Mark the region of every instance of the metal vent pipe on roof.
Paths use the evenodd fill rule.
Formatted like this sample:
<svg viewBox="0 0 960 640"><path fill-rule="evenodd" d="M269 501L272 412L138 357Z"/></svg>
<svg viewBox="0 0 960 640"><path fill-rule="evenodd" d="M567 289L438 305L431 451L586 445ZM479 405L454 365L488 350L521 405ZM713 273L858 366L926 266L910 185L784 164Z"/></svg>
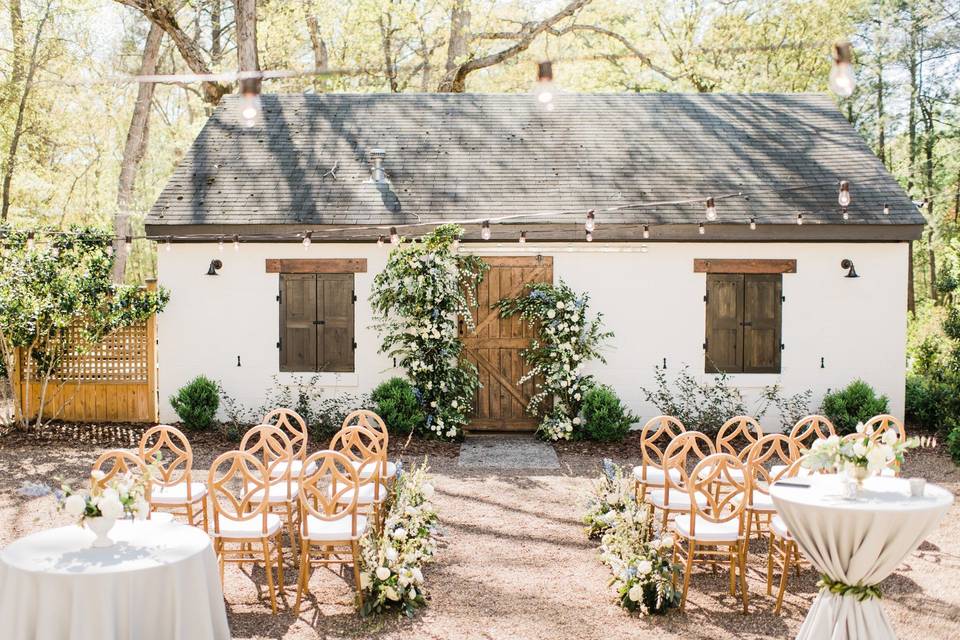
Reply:
<svg viewBox="0 0 960 640"><path fill-rule="evenodd" d="M374 182L381 183L386 182L386 176L383 164L386 154L385 150L377 148L370 150L369 155L370 161L372 165L372 178Z"/></svg>

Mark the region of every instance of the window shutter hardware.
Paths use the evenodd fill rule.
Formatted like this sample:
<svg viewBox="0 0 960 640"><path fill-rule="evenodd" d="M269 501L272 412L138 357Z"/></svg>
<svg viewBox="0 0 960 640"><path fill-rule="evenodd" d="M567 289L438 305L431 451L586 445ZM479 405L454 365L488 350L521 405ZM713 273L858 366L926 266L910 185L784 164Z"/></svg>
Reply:
<svg viewBox="0 0 960 640"><path fill-rule="evenodd" d="M283 294L278 293L277 297L276 295L276 300L277 302L281 302L281 295Z"/></svg>
<svg viewBox="0 0 960 640"><path fill-rule="evenodd" d="M357 300L357 295L356 297L355 291L351 291L352 302L355 303Z"/></svg>
<svg viewBox="0 0 960 640"><path fill-rule="evenodd" d="M703 297L703 300L706 304L708 301L709 294L705 294Z"/></svg>
<svg viewBox="0 0 960 640"><path fill-rule="evenodd" d="M708 350L708 339L706 339L703 343L703 345L702 346L705 351Z"/></svg>
<svg viewBox="0 0 960 640"><path fill-rule="evenodd" d="M781 302L785 302L786 299L785 296L781 295Z"/></svg>
<svg viewBox="0 0 960 640"><path fill-rule="evenodd" d="M325 325L325 320L314 320L313 323L315 325Z"/></svg>
<svg viewBox="0 0 960 640"><path fill-rule="evenodd" d="M780 351L785 350L785 345L784 343L780 343Z"/></svg>
<svg viewBox="0 0 960 640"><path fill-rule="evenodd" d="M355 350L357 349L357 343L354 339L354 341L352 341L352 349Z"/></svg>
<svg viewBox="0 0 960 640"><path fill-rule="evenodd" d="M276 341L276 347L277 349L281 349L281 340Z"/></svg>

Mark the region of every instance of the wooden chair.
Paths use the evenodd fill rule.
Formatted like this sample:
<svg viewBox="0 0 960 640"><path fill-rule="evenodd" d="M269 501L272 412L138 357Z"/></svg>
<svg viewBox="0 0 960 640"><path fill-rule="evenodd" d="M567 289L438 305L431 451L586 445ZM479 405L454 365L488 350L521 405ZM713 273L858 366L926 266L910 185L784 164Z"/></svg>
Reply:
<svg viewBox="0 0 960 640"><path fill-rule="evenodd" d="M803 449L808 449L814 440L821 439L825 439L836 434L835 427L829 419L821 415L813 414L800 419L791 430L789 437L793 439L797 445Z"/></svg>
<svg viewBox="0 0 960 640"><path fill-rule="evenodd" d="M139 473L148 479L145 491L145 498L149 503L152 489L152 481L149 477L149 472L145 463L136 455L125 450L115 449L106 451L99 456L93 464L92 471L104 473L101 478L94 478L91 474L91 488L104 489L117 475Z"/></svg>
<svg viewBox="0 0 960 640"><path fill-rule="evenodd" d="M298 583L294 612L298 615L303 592L308 590L310 568L314 565L353 564L354 584L361 608L363 602L360 574L360 558L359 539L366 529L368 522L367 517L358 514L357 496L360 480L352 460L342 453L334 451L320 451L311 455L307 460L316 471L306 474L306 466L298 479L300 519L300 554ZM349 548L350 558L342 558L337 550Z"/></svg>
<svg viewBox="0 0 960 640"><path fill-rule="evenodd" d="M684 609L694 562L715 564L721 558L729 562L730 586L730 595L736 595L738 573L744 613L748 612L748 596L745 575L745 566L746 545L744 535L744 512L745 502L744 466L736 456L728 453L717 453L706 457L698 463L690 477L688 488L688 501L693 507L686 516L678 516L675 523L675 529L679 539L674 548L674 561L680 556L684 565L684 578L680 608ZM733 488L717 496L713 488L720 482Z"/></svg>
<svg viewBox="0 0 960 640"><path fill-rule="evenodd" d="M650 488L657 488L662 489L664 485L664 452L658 442L662 437L668 437L671 442L681 434L686 432L684 425L676 418L670 416L662 415L650 419L641 430L640 443L642 459L641 465L633 467L633 472L635 483L635 494L638 501L642 499ZM675 475L674 480L680 481L679 472L672 470Z"/></svg>
<svg viewBox="0 0 960 640"><path fill-rule="evenodd" d="M664 532L668 527L670 515L674 513L686 513L690 511L690 494L687 488L689 480L687 472L688 462L691 458L697 462L715 453L713 441L701 432L688 431L677 436L667 447L663 455L664 485L662 489L652 489L648 495L648 501L654 508L662 511L662 525Z"/></svg>
<svg viewBox="0 0 960 640"><path fill-rule="evenodd" d="M751 537L754 522L756 522L758 536L762 535L763 523L769 532L772 517L778 512L769 494L769 487L779 479L800 458L800 452L794 439L784 434L770 434L763 437L751 446L746 463L747 478L746 487L746 510L745 514L746 530L745 538L748 544Z"/></svg>
<svg viewBox="0 0 960 640"><path fill-rule="evenodd" d="M260 424L274 426L280 429L289 439L293 452L293 459L290 465L290 477L294 479L298 478L304 461L308 454L308 429L305 421L297 412L284 408L276 408L267 413L262 419ZM274 466L274 473L282 476L287 464Z"/></svg>
<svg viewBox="0 0 960 640"><path fill-rule="evenodd" d="M780 579L775 608L775 613L779 615L785 591L791 563L799 576L801 558L797 544L782 518L776 514L771 517L769 532L767 559L767 596L772 595L772 585L775 566L780 570ZM779 475L776 480L797 477L803 468L798 459Z"/></svg>
<svg viewBox="0 0 960 640"><path fill-rule="evenodd" d="M291 549L295 548L295 533L298 510L296 505L298 490L296 481L291 478L293 451L290 440L279 427L264 424L249 429L240 441L239 450L254 456L263 465L267 472L264 480L270 482L265 490L256 490L251 493L250 500L251 504L267 503L267 511L274 514L279 510L287 525Z"/></svg>
<svg viewBox="0 0 960 640"><path fill-rule="evenodd" d="M340 499L348 503L355 499L361 514L372 516L374 524L378 524L382 515L382 507L388 495L388 488L381 480L381 474L385 453L380 446L381 439L371 430L361 426L350 426L342 428L332 439L329 449L344 454L351 462L357 472L358 484L356 491L348 491Z"/></svg>
<svg viewBox="0 0 960 640"><path fill-rule="evenodd" d="M224 578L224 565L228 562L239 564L263 562L266 575L272 611L277 613L276 594L273 576L273 557L270 551L275 550L279 584L283 584L283 565L281 537L282 521L278 515L269 512L267 502L253 502L253 496L267 489L267 469L251 454L239 451L232 451L220 455L211 465L208 478L208 489L211 497L213 517L212 536L219 563L221 582Z"/></svg>
<svg viewBox="0 0 960 640"><path fill-rule="evenodd" d="M365 427L377 435L380 440L380 447L383 454L383 463L381 467L381 479L387 484L391 484L396 474L396 464L388 460L388 452L389 436L387 428L383 420L379 415L372 411L361 409L352 412L344 419L342 427L355 426ZM370 473L366 469L364 473Z"/></svg>
<svg viewBox="0 0 960 640"><path fill-rule="evenodd" d="M870 437L874 440L878 440L883 437L886 432L891 429L896 430L898 441L902 442L906 440L906 434L904 426L902 422L894 416L887 414L882 414L873 417L865 423L865 428L868 432L872 427L873 431Z"/></svg>
<svg viewBox="0 0 960 640"><path fill-rule="evenodd" d="M200 514L203 531L208 531L207 487L201 482L194 482L192 476L193 453L191 447L185 435L173 426L159 425L146 431L140 439L138 452L141 459L146 463L155 462L158 476L153 479L154 487L151 495L150 504L153 511L161 510L176 515L184 515L191 526L196 526L196 516Z"/></svg>

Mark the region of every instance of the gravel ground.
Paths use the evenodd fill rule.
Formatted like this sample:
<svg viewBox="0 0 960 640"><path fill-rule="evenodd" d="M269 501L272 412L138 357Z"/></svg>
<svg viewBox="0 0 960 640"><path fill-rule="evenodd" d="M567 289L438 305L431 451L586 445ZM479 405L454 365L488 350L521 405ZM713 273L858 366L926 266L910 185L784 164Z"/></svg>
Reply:
<svg viewBox="0 0 960 640"><path fill-rule="evenodd" d="M473 639L570 639L667 638L700 639L793 637L816 592L816 577L810 570L790 579L782 616L773 615L773 599L764 596L765 548L755 541L749 562L750 615L738 613L738 601L726 593L725 573L695 572L686 613L640 619L619 608L607 583L610 574L598 561L595 544L585 538L579 521L582 499L604 455L628 464L637 448L632 441L618 445L565 445L558 447L561 468L557 471L481 472L456 468L457 445L413 441L405 448L404 459L411 461L427 455L435 477L436 499L446 533L436 561L425 571L432 603L412 620L391 616L363 621L353 611L350 581L327 570L316 570L310 583L312 594L299 618L285 611L274 617L260 585L265 585L262 569L228 567L226 594L230 624L235 638L306 639L310 638ZM0 439L0 546L35 530L69 523L67 518L56 511L51 497L27 498L17 491L24 481L52 482L53 476L82 479L97 455L108 446L130 446L138 435L127 428L62 428L39 437L12 434ZM931 640L960 638L960 506L955 505L936 531L883 585L886 610L900 638ZM910 454L904 473L924 476L956 493L960 488L960 472L941 451ZM205 469L214 456L233 446L216 435L192 437L198 468ZM286 594L292 608L295 571L288 564Z"/></svg>

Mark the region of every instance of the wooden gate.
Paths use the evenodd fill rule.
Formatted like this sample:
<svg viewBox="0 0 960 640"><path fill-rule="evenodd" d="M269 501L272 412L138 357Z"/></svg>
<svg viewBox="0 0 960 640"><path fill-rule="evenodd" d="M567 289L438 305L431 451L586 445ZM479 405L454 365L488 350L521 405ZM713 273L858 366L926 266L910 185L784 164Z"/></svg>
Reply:
<svg viewBox="0 0 960 640"><path fill-rule="evenodd" d="M526 412L527 403L535 392L534 381L530 380L522 385L516 383L529 370L520 355L534 336L534 330L519 316L502 320L494 305L503 298L515 297L523 292L527 284L535 282L553 282L553 257L538 256L519 257L484 257L490 268L478 289L477 305L473 317L476 329L469 333L461 323L461 334L466 359L477 366L482 386L475 397L470 430L509 431L531 431L536 429L538 420Z"/></svg>

